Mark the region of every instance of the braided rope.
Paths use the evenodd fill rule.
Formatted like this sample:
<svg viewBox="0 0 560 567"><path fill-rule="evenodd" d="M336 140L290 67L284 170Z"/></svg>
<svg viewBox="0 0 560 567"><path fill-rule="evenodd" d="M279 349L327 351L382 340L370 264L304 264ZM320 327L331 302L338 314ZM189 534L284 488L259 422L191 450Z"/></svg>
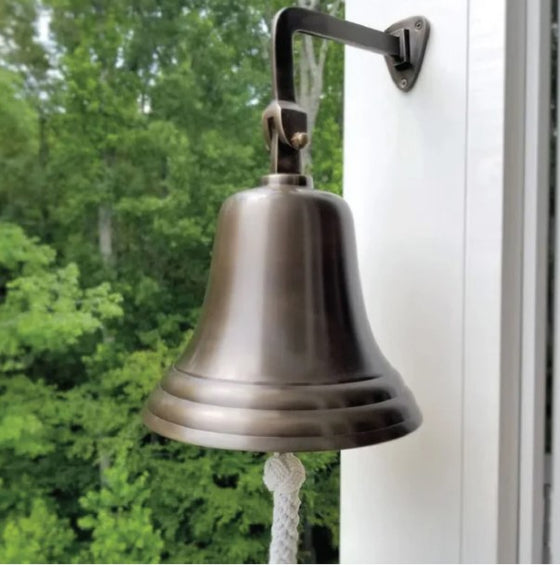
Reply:
<svg viewBox="0 0 560 567"><path fill-rule="evenodd" d="M264 469L264 482L266 486L273 494L273 512L272 537L270 547L269 564L295 564L297 561L299 509L300 505L299 490L305 480L305 470L300 460L293 453L274 454L267 460Z"/></svg>

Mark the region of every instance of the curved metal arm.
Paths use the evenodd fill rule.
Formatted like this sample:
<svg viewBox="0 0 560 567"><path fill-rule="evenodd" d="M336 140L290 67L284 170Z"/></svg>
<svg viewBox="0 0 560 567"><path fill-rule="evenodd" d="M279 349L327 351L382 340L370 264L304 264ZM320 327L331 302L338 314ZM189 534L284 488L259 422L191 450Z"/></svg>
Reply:
<svg viewBox="0 0 560 567"><path fill-rule="evenodd" d="M354 23L339 19L323 13L299 7L288 7L278 12L273 21L272 54L273 94L275 99L295 102L295 96L293 64L293 36L297 32L332 40L349 45L385 55L390 55L401 61L406 57L399 37Z"/></svg>
<svg viewBox="0 0 560 567"><path fill-rule="evenodd" d="M301 168L300 151L308 141L306 112L295 104L293 52L293 37L296 32L328 39L384 55L392 79L401 91L409 91L415 82L420 70L429 34L429 25L426 19L420 16L406 19L392 25L384 32L333 17L323 13L299 7L289 7L278 12L273 21L272 54L272 67L274 100L263 112L263 125L266 142L271 152L271 171L281 173L299 173Z"/></svg>

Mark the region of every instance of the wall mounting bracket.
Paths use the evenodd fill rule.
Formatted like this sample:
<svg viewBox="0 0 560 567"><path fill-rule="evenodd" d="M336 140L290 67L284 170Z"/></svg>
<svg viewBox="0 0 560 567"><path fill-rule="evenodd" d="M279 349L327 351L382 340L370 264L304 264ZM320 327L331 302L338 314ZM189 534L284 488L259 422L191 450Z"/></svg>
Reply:
<svg viewBox="0 0 560 567"><path fill-rule="evenodd" d="M263 113L263 126L266 142L271 152L271 171L275 173L299 173L301 169L300 151L309 140L305 110L297 106L295 99L293 53L293 37L296 32L331 40L381 54L385 57L391 78L401 92L409 92L414 85L420 72L429 36L429 24L425 17L419 16L408 18L395 23L383 32L312 10L296 7L289 7L277 12L273 22L272 51L273 101Z"/></svg>
<svg viewBox="0 0 560 567"><path fill-rule="evenodd" d="M399 38L401 52L400 57L395 57L387 54L385 58L391 78L398 88L404 92L410 91L414 85L417 79L421 69L427 44L429 37L430 28L428 20L421 16L414 16L395 23L384 31Z"/></svg>

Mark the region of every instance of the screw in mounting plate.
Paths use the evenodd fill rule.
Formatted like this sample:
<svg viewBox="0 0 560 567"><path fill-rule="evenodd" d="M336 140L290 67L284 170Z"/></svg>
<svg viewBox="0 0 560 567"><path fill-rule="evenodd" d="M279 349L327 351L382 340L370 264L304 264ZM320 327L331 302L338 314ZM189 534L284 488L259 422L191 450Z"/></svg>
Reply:
<svg viewBox="0 0 560 567"><path fill-rule="evenodd" d="M423 21L421 20L417 20L414 25L416 30L421 30L423 27Z"/></svg>
<svg viewBox="0 0 560 567"><path fill-rule="evenodd" d="M407 87L408 84L408 80L406 78L402 78L399 82L399 87L403 89Z"/></svg>

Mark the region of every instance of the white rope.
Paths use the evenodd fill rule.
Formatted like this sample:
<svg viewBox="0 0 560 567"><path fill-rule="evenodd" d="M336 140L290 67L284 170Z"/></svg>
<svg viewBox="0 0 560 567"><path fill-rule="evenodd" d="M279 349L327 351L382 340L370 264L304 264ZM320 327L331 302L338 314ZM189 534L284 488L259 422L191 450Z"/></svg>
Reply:
<svg viewBox="0 0 560 567"><path fill-rule="evenodd" d="M273 494L273 520L269 564L295 564L297 560L299 509L300 505L299 490L305 480L305 470L300 460L291 453L275 454L266 461L264 469L264 482L266 486Z"/></svg>

